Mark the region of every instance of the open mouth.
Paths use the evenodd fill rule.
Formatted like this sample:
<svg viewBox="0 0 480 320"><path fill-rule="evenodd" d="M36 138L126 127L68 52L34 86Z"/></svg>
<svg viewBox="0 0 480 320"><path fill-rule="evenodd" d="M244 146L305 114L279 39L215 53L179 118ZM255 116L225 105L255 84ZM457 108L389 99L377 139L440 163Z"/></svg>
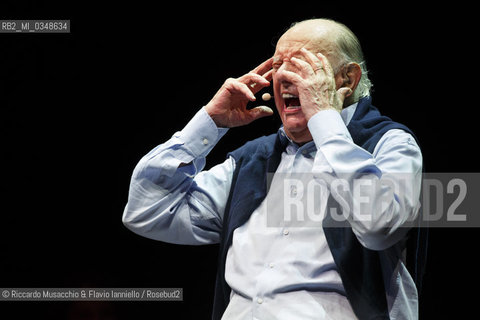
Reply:
<svg viewBox="0 0 480 320"><path fill-rule="evenodd" d="M299 100L298 96L297 96L290 94L285 93L283 94L282 95L282 99L283 97L285 103L284 107L284 111L287 112L295 112L301 110L300 100Z"/></svg>

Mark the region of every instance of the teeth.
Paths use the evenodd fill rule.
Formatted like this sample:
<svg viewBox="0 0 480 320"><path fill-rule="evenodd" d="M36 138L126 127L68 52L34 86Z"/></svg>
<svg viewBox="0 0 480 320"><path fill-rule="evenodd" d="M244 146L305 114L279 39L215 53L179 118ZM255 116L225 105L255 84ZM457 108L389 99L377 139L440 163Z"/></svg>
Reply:
<svg viewBox="0 0 480 320"><path fill-rule="evenodd" d="M282 98L284 99L295 98L299 98L296 96L291 94L285 93L283 95L282 93Z"/></svg>

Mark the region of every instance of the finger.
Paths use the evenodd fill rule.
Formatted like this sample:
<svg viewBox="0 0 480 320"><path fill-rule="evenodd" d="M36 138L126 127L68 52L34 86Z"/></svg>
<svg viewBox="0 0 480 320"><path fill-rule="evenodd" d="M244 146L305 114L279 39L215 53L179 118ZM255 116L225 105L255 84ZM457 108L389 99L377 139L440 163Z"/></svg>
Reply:
<svg viewBox="0 0 480 320"><path fill-rule="evenodd" d="M249 114L253 121L263 117L270 116L274 113L272 109L266 106L259 106L252 109L248 110Z"/></svg>
<svg viewBox="0 0 480 320"><path fill-rule="evenodd" d="M235 93L231 91L236 91L242 93L245 97L251 101L255 101L257 99L252 91L246 84L236 80L235 80L230 83L231 88L229 91L233 93Z"/></svg>
<svg viewBox="0 0 480 320"><path fill-rule="evenodd" d="M339 105L342 106L343 106L344 101L346 98L347 97L353 93L352 89L347 87L343 87L338 90L337 91L337 96L339 101Z"/></svg>
<svg viewBox="0 0 480 320"><path fill-rule="evenodd" d="M333 69L332 68L327 58L321 53L317 53L317 57L321 60L325 71L328 77L334 77Z"/></svg>
<svg viewBox="0 0 480 320"><path fill-rule="evenodd" d="M264 74L263 75L264 78L269 81L272 81L273 75L273 69L271 69Z"/></svg>
<svg viewBox="0 0 480 320"><path fill-rule="evenodd" d="M272 70L273 58L274 57L271 57L265 61L258 66L250 72L253 73L259 74L261 75L267 73L271 68Z"/></svg>
<svg viewBox="0 0 480 320"><path fill-rule="evenodd" d="M314 71L317 71L324 68L324 64L322 60L320 59L314 54L310 51L303 47L299 50L302 55L310 65Z"/></svg>
<svg viewBox="0 0 480 320"><path fill-rule="evenodd" d="M302 81L303 81L303 78L298 74L294 72L287 70L283 67L285 64L277 71L277 76L276 76L279 81L285 81L293 83L297 85Z"/></svg>
<svg viewBox="0 0 480 320"><path fill-rule="evenodd" d="M249 73L239 78L238 80L243 83L247 84L250 89L253 93L256 93L261 90L261 89L270 85L270 82L262 76L257 74L251 73Z"/></svg>
<svg viewBox="0 0 480 320"><path fill-rule="evenodd" d="M311 75L312 75L316 72L315 71L311 65L305 61L301 59L295 58L297 57L292 57L290 60L291 64L292 64L300 70L298 71L304 71Z"/></svg>
<svg viewBox="0 0 480 320"><path fill-rule="evenodd" d="M270 82L262 76L258 74L253 73L249 73L240 77L238 80L244 83L250 83L254 82L266 86L270 84Z"/></svg>

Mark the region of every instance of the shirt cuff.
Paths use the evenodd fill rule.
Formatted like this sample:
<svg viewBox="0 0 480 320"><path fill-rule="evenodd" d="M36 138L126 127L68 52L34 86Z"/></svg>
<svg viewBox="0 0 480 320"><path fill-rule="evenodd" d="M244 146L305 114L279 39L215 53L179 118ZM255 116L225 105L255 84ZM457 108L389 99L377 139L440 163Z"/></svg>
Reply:
<svg viewBox="0 0 480 320"><path fill-rule="evenodd" d="M308 123L308 127L317 148L317 149L325 143L331 139L335 137L341 137L344 139L352 140L351 136L339 112L338 111L329 109L321 111L311 117Z"/></svg>
<svg viewBox="0 0 480 320"><path fill-rule="evenodd" d="M214 122L205 110L201 108L185 127L182 131L177 134L176 137L183 141L185 147L190 151L191 151L194 158L206 156L221 138L228 130L228 128L218 128Z"/></svg>

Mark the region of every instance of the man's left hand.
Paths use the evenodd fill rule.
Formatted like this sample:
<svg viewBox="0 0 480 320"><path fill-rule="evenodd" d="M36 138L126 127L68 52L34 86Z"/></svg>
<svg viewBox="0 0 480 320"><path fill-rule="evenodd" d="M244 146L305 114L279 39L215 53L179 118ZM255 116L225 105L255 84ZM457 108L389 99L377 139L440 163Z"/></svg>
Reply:
<svg viewBox="0 0 480 320"><path fill-rule="evenodd" d="M307 120L320 111L328 109L334 109L341 112L345 98L353 91L349 88L342 88L336 89L335 76L333 69L328 60L323 54L319 53L315 54L305 48L299 49L302 59L291 57L289 61L290 66L288 71L286 68L279 68L278 73L282 72L284 79L290 82L296 86L298 91L300 103L304 114Z"/></svg>

